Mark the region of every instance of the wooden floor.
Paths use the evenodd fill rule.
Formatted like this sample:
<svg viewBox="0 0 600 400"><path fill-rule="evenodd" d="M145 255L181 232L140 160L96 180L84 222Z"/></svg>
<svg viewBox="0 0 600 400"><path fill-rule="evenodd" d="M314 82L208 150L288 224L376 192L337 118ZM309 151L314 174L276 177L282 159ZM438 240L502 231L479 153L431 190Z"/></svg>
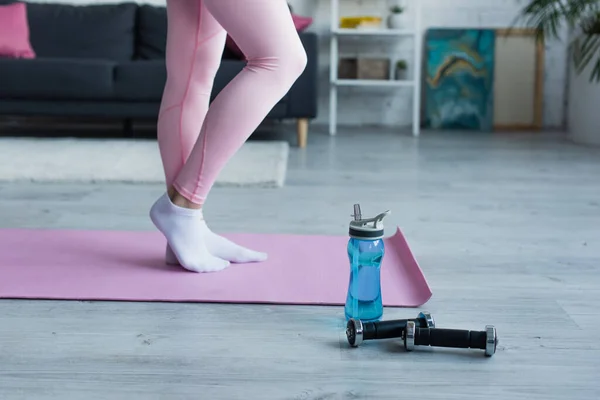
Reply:
<svg viewBox="0 0 600 400"><path fill-rule="evenodd" d="M406 354L398 341L370 342L355 350L346 345L342 307L305 307L105 302L0 301L0 400L17 399L141 399L260 399L462 399L600 399L600 341L595 338L600 329L600 149L581 148L550 135L425 134L418 139L376 130L342 130L334 139L311 128L307 149L291 149L287 185L281 189L214 189L204 213L217 231L345 234L354 202L361 202L365 215L392 209L387 226L399 225L407 236L435 295L423 308L431 311L440 327L482 330L486 324L496 325L500 341L496 356L486 359L481 352L421 348ZM153 229L146 215L149 206L162 191L160 186L0 184L0 227L88 228L93 229ZM386 309L385 318L415 317L418 309Z"/></svg>

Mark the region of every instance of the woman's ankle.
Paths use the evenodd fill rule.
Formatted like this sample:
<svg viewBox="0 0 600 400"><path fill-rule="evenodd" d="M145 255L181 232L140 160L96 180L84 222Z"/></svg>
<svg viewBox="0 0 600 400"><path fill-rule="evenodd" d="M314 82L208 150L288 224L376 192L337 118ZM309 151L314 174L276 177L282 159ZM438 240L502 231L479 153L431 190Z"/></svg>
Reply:
<svg viewBox="0 0 600 400"><path fill-rule="evenodd" d="M183 196L171 185L167 192L170 199L173 204L180 207L184 208L193 209L201 209L203 205L192 202Z"/></svg>

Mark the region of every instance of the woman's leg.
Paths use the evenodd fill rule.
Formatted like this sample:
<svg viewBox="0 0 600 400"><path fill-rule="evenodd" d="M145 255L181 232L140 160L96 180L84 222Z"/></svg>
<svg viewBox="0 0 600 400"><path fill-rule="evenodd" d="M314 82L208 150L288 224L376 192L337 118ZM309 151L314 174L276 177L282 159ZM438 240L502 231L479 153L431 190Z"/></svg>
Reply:
<svg viewBox="0 0 600 400"><path fill-rule="evenodd" d="M170 188L175 178L187 160L197 139L208 110L214 79L220 65L226 36L226 32L205 7L201 0L167 0L168 26L166 59L167 69L167 78L158 121L158 142L165 173L167 188ZM206 225L202 224L207 249L213 256L235 262L252 262L261 261L267 258L265 254L243 248L212 232ZM165 258L168 264L179 264L178 260L168 244Z"/></svg>
<svg viewBox="0 0 600 400"><path fill-rule="evenodd" d="M167 35L166 58L167 78L161 104L157 127L158 143L165 173L167 188L169 188L185 163L198 137L207 112L214 79L220 65L226 37L226 32L223 28L206 9L200 0L167 0L168 31Z"/></svg>
<svg viewBox="0 0 600 400"><path fill-rule="evenodd" d="M289 90L306 66L306 54L294 25L286 0L203 0L205 6L232 37L248 59L248 64L219 94L212 103L206 116L200 135L189 158L174 182L174 187L179 194L195 204L203 204L218 175L229 160L239 149L275 105Z"/></svg>
<svg viewBox="0 0 600 400"><path fill-rule="evenodd" d="M167 0L168 31L167 36L166 57L167 79L162 99L157 128L158 143L166 179L167 188L171 187L175 178L185 163L197 139L209 106L209 102L215 76L220 64L226 36L226 32L205 7L201 0ZM160 203L153 207L152 219L161 230L182 230L186 232L186 246L193 246L196 250L183 255L183 264L188 269L196 271L216 271L224 268L230 263L213 255L205 245L204 232L196 228L203 225L203 218L200 210L185 210L172 204L167 196L163 196ZM171 249L168 235L168 241L166 253L167 262L172 264L180 262ZM173 226L172 218L167 218L170 213L178 214L178 226Z"/></svg>
<svg viewBox="0 0 600 400"><path fill-rule="evenodd" d="M305 68L306 55L294 26L290 12L284 0L202 0L203 5L230 34L247 57L248 65L214 100L206 116L200 135L190 155L173 184L177 192L174 197L181 196L198 207L202 205L216 178L224 166L247 139L277 102L282 98ZM168 197L164 196L153 206L151 213L154 222L166 236L182 266L188 269L200 271L216 269L203 265L201 249L206 246L207 238L201 246L194 246L194 241L204 237L202 227L196 224L196 231L191 232L187 222L197 210L175 206ZM221 243L215 247L228 247L231 243L222 239Z"/></svg>

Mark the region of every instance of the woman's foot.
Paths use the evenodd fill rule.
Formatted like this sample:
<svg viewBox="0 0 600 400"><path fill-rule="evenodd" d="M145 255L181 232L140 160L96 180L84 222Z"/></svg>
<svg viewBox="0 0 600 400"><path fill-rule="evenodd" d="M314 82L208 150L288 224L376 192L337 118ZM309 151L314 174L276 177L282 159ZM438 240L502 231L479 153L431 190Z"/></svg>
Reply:
<svg viewBox="0 0 600 400"><path fill-rule="evenodd" d="M206 248L211 255L230 262L239 263L249 263L265 261L267 258L267 254L249 249L236 244L225 238L211 231L204 220L200 205L191 202L182 196L172 187L168 191L168 195L174 205L185 208L197 210L198 212L197 223L201 233L202 239L200 245ZM169 244L167 244L166 253L166 263L174 265L179 264L177 257Z"/></svg>
<svg viewBox="0 0 600 400"><path fill-rule="evenodd" d="M251 263L265 261L268 257L266 253L252 250L239 245L211 231L206 224L205 221L202 221L201 228L203 232L204 244L209 252L214 256L235 263ZM175 255L169 245L167 245L166 252L166 264L178 265L178 261Z"/></svg>
<svg viewBox="0 0 600 400"><path fill-rule="evenodd" d="M197 205L191 205L195 208L187 207L187 199L183 200L175 193L170 192L163 195L151 206L150 217L153 222L166 238L175 258L181 266L188 270L196 272L214 272L222 270L229 266L230 262L212 255L207 248L202 227L203 220L201 207Z"/></svg>
<svg viewBox="0 0 600 400"><path fill-rule="evenodd" d="M205 225L205 230L204 237L207 248L212 255L229 261L235 263L248 263L261 262L267 260L267 254L263 252L260 252L243 247L213 232Z"/></svg>

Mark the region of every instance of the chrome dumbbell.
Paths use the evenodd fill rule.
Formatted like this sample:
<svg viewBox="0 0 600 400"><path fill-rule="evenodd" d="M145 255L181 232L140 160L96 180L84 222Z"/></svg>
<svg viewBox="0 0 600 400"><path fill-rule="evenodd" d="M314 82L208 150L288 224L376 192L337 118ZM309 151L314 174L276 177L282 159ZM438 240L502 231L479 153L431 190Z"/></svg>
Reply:
<svg viewBox="0 0 600 400"><path fill-rule="evenodd" d="M483 349L486 357L490 357L495 354L498 342L497 333L495 327L491 325L487 325L484 331L475 331L451 329L427 328L423 328L411 321L406 324L404 336L403 334L405 350L410 351L414 350L415 346L429 346L433 347Z"/></svg>
<svg viewBox="0 0 600 400"><path fill-rule="evenodd" d="M416 326L423 328L435 328L435 322L432 316L427 312L420 312L416 319L410 319L392 320L372 322L363 322L359 319L349 319L346 326L346 336L349 344L353 347L358 347L365 340L396 338L403 338L406 330L407 324L410 322Z"/></svg>

